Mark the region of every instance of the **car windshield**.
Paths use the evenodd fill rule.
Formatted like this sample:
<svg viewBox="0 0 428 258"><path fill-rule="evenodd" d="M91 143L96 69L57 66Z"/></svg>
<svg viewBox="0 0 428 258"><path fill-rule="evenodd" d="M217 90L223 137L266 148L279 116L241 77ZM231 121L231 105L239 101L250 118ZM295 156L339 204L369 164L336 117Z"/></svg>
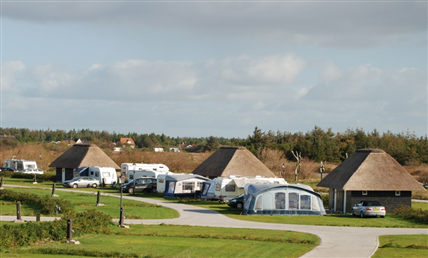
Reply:
<svg viewBox="0 0 428 258"><path fill-rule="evenodd" d="M366 201L368 202L364 202L364 206L381 206L381 204L379 202L375 201Z"/></svg>

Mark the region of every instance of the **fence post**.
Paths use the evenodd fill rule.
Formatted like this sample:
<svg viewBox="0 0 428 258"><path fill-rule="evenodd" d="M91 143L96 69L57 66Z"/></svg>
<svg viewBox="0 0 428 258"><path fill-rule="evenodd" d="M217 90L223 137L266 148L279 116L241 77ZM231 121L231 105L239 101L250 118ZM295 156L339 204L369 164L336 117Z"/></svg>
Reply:
<svg viewBox="0 0 428 258"><path fill-rule="evenodd" d="M34 175L33 184L37 184L36 175L35 173Z"/></svg>
<svg viewBox="0 0 428 258"><path fill-rule="evenodd" d="M104 204L101 204L100 201L100 191L98 191L97 194L97 201L96 206L104 206Z"/></svg>
<svg viewBox="0 0 428 258"><path fill-rule="evenodd" d="M17 213L17 219L13 222L18 223L23 222L21 215L21 203L19 202L16 203Z"/></svg>
<svg viewBox="0 0 428 258"><path fill-rule="evenodd" d="M39 222L40 220L40 212L37 212L36 215L36 221Z"/></svg>
<svg viewBox="0 0 428 258"><path fill-rule="evenodd" d="M55 194L56 185L57 184L53 183L52 190L52 195L50 196L54 197L58 197L59 196Z"/></svg>
<svg viewBox="0 0 428 258"><path fill-rule="evenodd" d="M4 189L3 186L3 182L4 178L2 176L1 178L0 185L0 189Z"/></svg>

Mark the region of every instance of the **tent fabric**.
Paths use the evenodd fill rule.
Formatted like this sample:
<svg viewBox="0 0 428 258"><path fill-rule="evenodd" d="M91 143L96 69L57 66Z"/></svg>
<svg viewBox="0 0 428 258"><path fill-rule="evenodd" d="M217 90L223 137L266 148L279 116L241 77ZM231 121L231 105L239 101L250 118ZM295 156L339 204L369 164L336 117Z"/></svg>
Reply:
<svg viewBox="0 0 428 258"><path fill-rule="evenodd" d="M312 188L306 185L295 184L279 185L263 185L247 184L245 187L245 192L244 196L245 200L245 204L243 214L248 215L326 215L326 214L320 194L313 191Z"/></svg>
<svg viewBox="0 0 428 258"><path fill-rule="evenodd" d="M326 176L317 186L326 187L337 189L342 189L348 191L402 191L425 190L397 161L384 151L380 149L361 149L358 150Z"/></svg>
<svg viewBox="0 0 428 258"><path fill-rule="evenodd" d="M75 144L49 165L49 167L64 168L78 168L84 166L93 166L108 167L112 167L119 171L120 167L103 152L99 147L94 144Z"/></svg>
<svg viewBox="0 0 428 258"><path fill-rule="evenodd" d="M192 173L212 178L219 177L238 176L253 177L257 176L270 177L275 177L275 175L256 157L248 150L244 147L223 146L197 167Z"/></svg>

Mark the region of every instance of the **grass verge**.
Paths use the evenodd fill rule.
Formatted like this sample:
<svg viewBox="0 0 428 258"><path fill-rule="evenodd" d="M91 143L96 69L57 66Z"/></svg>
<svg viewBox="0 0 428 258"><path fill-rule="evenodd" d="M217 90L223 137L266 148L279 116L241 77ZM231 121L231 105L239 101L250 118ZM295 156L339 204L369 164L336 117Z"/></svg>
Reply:
<svg viewBox="0 0 428 258"><path fill-rule="evenodd" d="M250 257L298 257L311 250L319 244L319 239L313 235L295 232L270 230L236 229L164 225L154 226L140 225L134 225L127 229L122 229L111 226L112 234L93 234L80 237L76 240L80 241L82 245L70 245L62 243L42 243L28 247L8 249L8 253L13 253L21 257L36 257L50 254L59 257L63 255L110 257Z"/></svg>
<svg viewBox="0 0 428 258"><path fill-rule="evenodd" d="M371 257L376 258L415 257L428 257L428 235L389 235L387 236L379 236L379 247L375 254Z"/></svg>

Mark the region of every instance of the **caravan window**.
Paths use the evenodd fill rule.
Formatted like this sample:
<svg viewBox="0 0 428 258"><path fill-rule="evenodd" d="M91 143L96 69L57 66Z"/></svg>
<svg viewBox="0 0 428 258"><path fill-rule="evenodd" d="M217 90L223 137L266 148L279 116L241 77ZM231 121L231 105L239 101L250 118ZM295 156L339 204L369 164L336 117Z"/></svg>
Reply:
<svg viewBox="0 0 428 258"><path fill-rule="evenodd" d="M311 204L311 196L309 195L301 195L300 198L300 209L308 209L310 210L312 205Z"/></svg>
<svg viewBox="0 0 428 258"><path fill-rule="evenodd" d="M289 203L289 209L299 209L299 194L297 193L289 193L288 197Z"/></svg>
<svg viewBox="0 0 428 258"><path fill-rule="evenodd" d="M192 182L183 182L182 189L183 190L188 190L193 191L194 183Z"/></svg>
<svg viewBox="0 0 428 258"><path fill-rule="evenodd" d="M158 179L159 184L160 183L164 183L164 179Z"/></svg>
<svg viewBox="0 0 428 258"><path fill-rule="evenodd" d="M285 193L275 193L275 209L285 209Z"/></svg>
<svg viewBox="0 0 428 258"><path fill-rule="evenodd" d="M235 192L235 185L229 184L227 186L226 184L225 190L229 192Z"/></svg>
<svg viewBox="0 0 428 258"><path fill-rule="evenodd" d="M203 182L197 182L196 184L197 186L196 185L196 190L202 190Z"/></svg>
<svg viewBox="0 0 428 258"><path fill-rule="evenodd" d="M220 191L221 189L221 184L220 183L216 183L215 186L215 191Z"/></svg>

